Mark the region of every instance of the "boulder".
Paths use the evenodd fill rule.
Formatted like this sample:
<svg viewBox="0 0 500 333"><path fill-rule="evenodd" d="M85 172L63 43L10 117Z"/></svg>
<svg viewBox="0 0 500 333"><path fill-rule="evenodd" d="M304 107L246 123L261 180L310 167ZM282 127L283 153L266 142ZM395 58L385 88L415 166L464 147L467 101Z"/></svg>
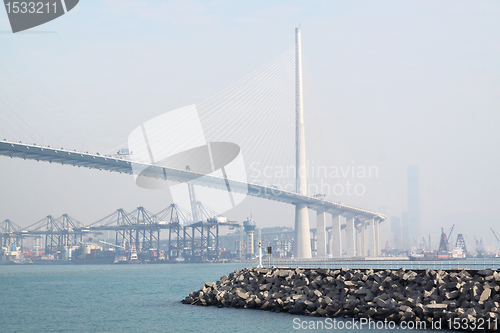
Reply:
<svg viewBox="0 0 500 333"><path fill-rule="evenodd" d="M457 298L460 294L461 293L457 290L455 290L451 292L446 292L445 294L445 298L448 300Z"/></svg>
<svg viewBox="0 0 500 333"><path fill-rule="evenodd" d="M481 294L479 300L479 302L484 302L490 298L491 294L491 289L487 288L485 288Z"/></svg>
<svg viewBox="0 0 500 333"><path fill-rule="evenodd" d="M436 304L429 304L425 307L428 307L426 308L432 311L441 310L446 310L448 306L449 305L440 303L442 304L434 303Z"/></svg>
<svg viewBox="0 0 500 333"><path fill-rule="evenodd" d="M376 302L377 306L384 308L386 308L388 304L386 301L380 298L378 298Z"/></svg>
<svg viewBox="0 0 500 333"><path fill-rule="evenodd" d="M489 269L485 269L487 270L479 270L477 273L478 275L486 277L486 276L490 276L493 275L493 271Z"/></svg>
<svg viewBox="0 0 500 333"><path fill-rule="evenodd" d="M208 288L215 288L216 286L217 285L213 282L211 282L207 281L206 283L205 281L205 287Z"/></svg>
<svg viewBox="0 0 500 333"><path fill-rule="evenodd" d="M249 293L242 291L244 290L238 289L237 289L235 293L236 295L237 296L244 300L245 300L249 297Z"/></svg>

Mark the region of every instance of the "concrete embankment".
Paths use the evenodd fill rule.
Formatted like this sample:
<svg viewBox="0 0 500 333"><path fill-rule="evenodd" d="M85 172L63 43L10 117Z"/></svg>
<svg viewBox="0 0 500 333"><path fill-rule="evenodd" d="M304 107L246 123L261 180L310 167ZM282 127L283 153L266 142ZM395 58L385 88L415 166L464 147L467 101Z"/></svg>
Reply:
<svg viewBox="0 0 500 333"><path fill-rule="evenodd" d="M229 276L223 276L216 283L206 282L199 291L191 293L181 302L196 305L257 309L325 317L369 318L373 320L385 320L397 323L415 321L427 321L429 325L437 320L448 324L457 324L447 328L465 329L484 322L482 330L495 331L500 317L500 272L489 270L472 271L414 270L364 270L344 269L336 270L322 269L250 268L233 271Z"/></svg>

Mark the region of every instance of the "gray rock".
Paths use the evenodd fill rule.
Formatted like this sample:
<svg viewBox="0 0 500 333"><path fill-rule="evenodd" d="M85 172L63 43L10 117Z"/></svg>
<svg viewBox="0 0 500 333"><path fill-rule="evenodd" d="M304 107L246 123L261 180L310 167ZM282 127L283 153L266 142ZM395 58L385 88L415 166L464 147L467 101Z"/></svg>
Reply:
<svg viewBox="0 0 500 333"><path fill-rule="evenodd" d="M442 304L434 303L436 304L429 304L425 307L428 307L426 308L432 311L437 310L446 310L448 306L449 305L440 303Z"/></svg>
<svg viewBox="0 0 500 333"><path fill-rule="evenodd" d="M216 284L212 282L207 281L206 283L205 281L205 287L208 288L212 288L216 287Z"/></svg>
<svg viewBox="0 0 500 333"><path fill-rule="evenodd" d="M479 299L480 302L483 302L489 299L491 295L491 289L487 288L485 288L482 293Z"/></svg>
<svg viewBox="0 0 500 333"><path fill-rule="evenodd" d="M292 298L294 300L306 300L307 298L307 296L303 294L295 294L297 295L293 295Z"/></svg>
<svg viewBox="0 0 500 333"><path fill-rule="evenodd" d="M457 290L450 292L446 292L445 296L446 300L447 298L448 300L457 298L460 294L461 293Z"/></svg>
<svg viewBox="0 0 500 333"><path fill-rule="evenodd" d="M275 292L277 293L273 293L271 298L274 299L278 299L283 297L284 296L286 295L282 292Z"/></svg>
<svg viewBox="0 0 500 333"><path fill-rule="evenodd" d="M470 315L475 316L476 314L476 310L474 308L470 308L466 310L464 314L466 315Z"/></svg>
<svg viewBox="0 0 500 333"><path fill-rule="evenodd" d="M488 276L493 275L493 271L489 269L485 270L480 270L476 273L479 275L484 276Z"/></svg>
<svg viewBox="0 0 500 333"><path fill-rule="evenodd" d="M260 308L261 310L265 310L268 309L268 308L270 304L270 303L269 301L265 301Z"/></svg>
<svg viewBox="0 0 500 333"><path fill-rule="evenodd" d="M307 310L312 311L314 311L316 308L315 304L312 302L308 300L307 300L303 302L307 309Z"/></svg>
<svg viewBox="0 0 500 333"><path fill-rule="evenodd" d="M391 297L390 296L388 293L384 293L380 295L375 298L386 300L387 300Z"/></svg>
<svg viewBox="0 0 500 333"><path fill-rule="evenodd" d="M376 302L377 306L385 308L388 305L386 301L380 298L378 298Z"/></svg>
<svg viewBox="0 0 500 333"><path fill-rule="evenodd" d="M411 311L411 308L409 306L405 305L401 305L400 307L399 305L399 309L404 312L409 311Z"/></svg>
<svg viewBox="0 0 500 333"><path fill-rule="evenodd" d="M279 277L286 277L292 274L292 271L286 270L280 270L276 272Z"/></svg>
<svg viewBox="0 0 500 333"><path fill-rule="evenodd" d="M319 316L326 317L328 313L327 312L325 309L318 308L317 310L316 308L316 312Z"/></svg>
<svg viewBox="0 0 500 333"><path fill-rule="evenodd" d="M370 290L366 288L361 288L357 290L354 293L357 295L366 295L370 293Z"/></svg>
<svg viewBox="0 0 500 333"><path fill-rule="evenodd" d="M500 319L500 314L499 314L495 312L488 312L486 315L487 318L496 319Z"/></svg>
<svg viewBox="0 0 500 333"><path fill-rule="evenodd" d="M249 296L250 295L246 292L244 292L240 289L237 289L235 293L236 295L237 296L241 298L242 299L246 300Z"/></svg>
<svg viewBox="0 0 500 333"><path fill-rule="evenodd" d="M194 302L193 298L189 297L186 297L183 301L182 299L182 303L185 304L192 304Z"/></svg>

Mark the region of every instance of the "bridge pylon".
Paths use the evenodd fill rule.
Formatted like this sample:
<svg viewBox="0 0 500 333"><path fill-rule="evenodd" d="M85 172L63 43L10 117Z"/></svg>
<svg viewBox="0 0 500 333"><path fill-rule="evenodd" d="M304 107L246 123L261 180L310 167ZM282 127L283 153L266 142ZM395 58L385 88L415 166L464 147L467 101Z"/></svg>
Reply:
<svg viewBox="0 0 500 333"><path fill-rule="evenodd" d="M296 192L307 197L307 181L305 145L304 116L303 118L303 97L302 74L301 36L301 27L295 29L296 39L296 171ZM307 204L303 203L295 203L295 233L294 258L312 258L309 221Z"/></svg>

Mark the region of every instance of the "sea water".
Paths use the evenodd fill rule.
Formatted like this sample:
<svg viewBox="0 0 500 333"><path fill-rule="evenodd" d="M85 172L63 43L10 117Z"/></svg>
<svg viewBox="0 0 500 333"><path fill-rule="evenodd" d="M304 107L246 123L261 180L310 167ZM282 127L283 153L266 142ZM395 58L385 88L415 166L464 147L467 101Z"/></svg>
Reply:
<svg viewBox="0 0 500 333"><path fill-rule="evenodd" d="M331 319L301 316L257 310L195 306L181 304L181 300L191 292L199 290L206 281L216 281L223 275L227 275L236 269L245 267L250 264L159 264L157 265L65 265L43 266L34 265L0 266L0 332L260 332L335 331ZM380 328L346 329L353 325L351 319L337 319L335 323L338 332L387 332L391 329ZM404 331L418 332L423 330L408 329ZM403 331L399 326L396 330Z"/></svg>

